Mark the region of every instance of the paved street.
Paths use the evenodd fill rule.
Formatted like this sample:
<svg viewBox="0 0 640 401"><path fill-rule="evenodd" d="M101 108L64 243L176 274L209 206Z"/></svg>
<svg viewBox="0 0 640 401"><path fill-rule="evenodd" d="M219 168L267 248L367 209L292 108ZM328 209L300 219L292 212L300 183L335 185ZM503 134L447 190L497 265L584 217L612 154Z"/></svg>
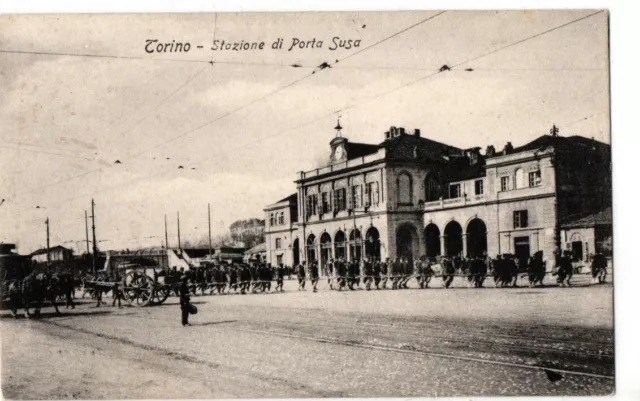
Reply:
<svg viewBox="0 0 640 401"><path fill-rule="evenodd" d="M3 310L1 320L3 393L6 398L133 398L413 396L516 395L583 395L606 394L613 392L614 359L613 354L612 286L595 286L501 289L436 288L424 290L338 292L327 290L325 282L318 293L296 291L295 281L285 281L285 293L193 297L200 312L191 318L193 327L181 328L178 298L171 298L162 306L146 308L96 308L85 299L75 310L56 317L48 307L40 320L10 319ZM542 367L556 369L564 378L551 382Z"/></svg>

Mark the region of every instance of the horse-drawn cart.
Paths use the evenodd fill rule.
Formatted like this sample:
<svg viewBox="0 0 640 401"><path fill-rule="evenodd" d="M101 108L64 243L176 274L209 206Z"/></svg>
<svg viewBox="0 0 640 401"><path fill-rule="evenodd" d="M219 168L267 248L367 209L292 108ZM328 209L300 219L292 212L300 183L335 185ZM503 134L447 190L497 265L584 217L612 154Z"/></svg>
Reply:
<svg viewBox="0 0 640 401"><path fill-rule="evenodd" d="M172 291L176 291L180 281L173 276L166 274L168 265L166 252L135 252L133 253L118 253L108 254L104 272L104 278L87 282L88 285L98 291L106 292L113 291L117 284L125 301L134 306L146 306L159 305L165 302L170 295Z"/></svg>

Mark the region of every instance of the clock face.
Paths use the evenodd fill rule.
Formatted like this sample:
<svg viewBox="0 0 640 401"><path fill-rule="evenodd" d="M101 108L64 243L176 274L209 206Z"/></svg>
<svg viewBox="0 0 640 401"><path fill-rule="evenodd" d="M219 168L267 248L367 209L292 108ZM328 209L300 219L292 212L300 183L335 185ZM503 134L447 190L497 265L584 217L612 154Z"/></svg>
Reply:
<svg viewBox="0 0 640 401"><path fill-rule="evenodd" d="M336 148L335 153L335 158L338 159L342 159L344 155L344 150L342 146L340 146Z"/></svg>

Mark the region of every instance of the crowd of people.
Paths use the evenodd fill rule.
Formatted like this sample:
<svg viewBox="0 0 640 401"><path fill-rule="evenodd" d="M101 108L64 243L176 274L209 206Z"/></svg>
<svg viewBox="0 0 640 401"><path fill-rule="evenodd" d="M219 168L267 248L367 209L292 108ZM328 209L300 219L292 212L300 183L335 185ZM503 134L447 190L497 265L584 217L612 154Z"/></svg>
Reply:
<svg viewBox="0 0 640 401"><path fill-rule="evenodd" d="M527 278L530 287L541 285L548 275L552 275L559 286L570 286L574 270L571 257L567 252L561 256L554 271L548 272L540 251L525 261L526 266L521 266L520 260L511 254L499 255L494 259L483 256L465 258L457 256L449 257L428 257L424 256L413 262L407 258L388 258L384 260L369 258L348 261L344 258L330 259L322 268L317 261L309 263L304 261L291 268L282 264L274 266L261 262L206 265L186 271L174 267L160 274L166 276L165 282L180 282L185 275L191 294L232 294L265 293L273 290L277 292L284 292L284 280L294 275L297 281L297 289L301 291L306 290L308 284L312 292L317 292L321 276L326 277L329 288L336 291L348 290L352 291L362 287L368 291L374 289L381 290L386 289L397 290L411 287L425 289L432 285L434 279L439 278L444 288L450 288L455 277L462 277L469 287L483 288L487 278L492 278L496 287L518 286L518 277ZM594 282L604 283L607 275L607 260L601 253L591 256L592 264L591 268Z"/></svg>

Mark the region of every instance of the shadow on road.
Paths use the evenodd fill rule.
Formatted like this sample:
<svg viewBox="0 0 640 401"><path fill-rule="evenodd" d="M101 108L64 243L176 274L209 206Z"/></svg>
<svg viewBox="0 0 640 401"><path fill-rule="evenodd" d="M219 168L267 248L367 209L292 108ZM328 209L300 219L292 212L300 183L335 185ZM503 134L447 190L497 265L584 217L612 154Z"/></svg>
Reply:
<svg viewBox="0 0 640 401"><path fill-rule="evenodd" d="M74 317L90 316L99 315L111 314L113 311L98 311L92 312L86 311L88 312L62 312L58 314L54 312L42 312L37 316L32 315L31 320L46 319L51 318ZM5 319L27 319L24 315L23 311L19 311L15 318L8 314L0 316L0 320Z"/></svg>
<svg viewBox="0 0 640 401"><path fill-rule="evenodd" d="M231 323L237 322L237 320L227 320L225 321L216 321L208 322L196 323L192 323L193 326L205 326L222 324Z"/></svg>

